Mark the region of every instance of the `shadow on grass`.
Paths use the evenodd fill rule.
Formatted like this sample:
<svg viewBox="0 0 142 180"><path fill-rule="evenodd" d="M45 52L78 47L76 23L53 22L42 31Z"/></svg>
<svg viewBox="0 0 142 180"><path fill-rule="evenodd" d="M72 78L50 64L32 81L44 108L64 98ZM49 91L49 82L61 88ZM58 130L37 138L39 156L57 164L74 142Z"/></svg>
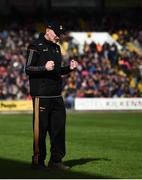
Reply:
<svg viewBox="0 0 142 180"><path fill-rule="evenodd" d="M104 179L108 178L110 179L114 177L108 177L104 175L92 174L88 174L84 172L79 172L71 170L65 171L57 171L41 170L37 170L31 169L30 164L25 162L16 161L14 160L4 159L0 158L0 179L49 179L75 179L95 179L95 178L99 179ZM93 161L106 160L103 158L97 158L95 159L91 158L71 160L64 162L67 164L73 167L73 166L78 165L84 164L88 162Z"/></svg>
<svg viewBox="0 0 142 180"><path fill-rule="evenodd" d="M110 161L110 159L106 158L82 158L78 159L65 161L65 164L71 166L69 167L73 167L77 165L82 165L92 161Z"/></svg>

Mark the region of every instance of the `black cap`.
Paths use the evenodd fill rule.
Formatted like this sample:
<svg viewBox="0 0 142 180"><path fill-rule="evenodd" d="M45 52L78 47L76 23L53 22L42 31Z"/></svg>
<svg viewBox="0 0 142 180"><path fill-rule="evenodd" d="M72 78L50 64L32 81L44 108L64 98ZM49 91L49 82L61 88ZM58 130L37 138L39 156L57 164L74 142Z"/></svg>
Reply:
<svg viewBox="0 0 142 180"><path fill-rule="evenodd" d="M47 23L46 27L53 30L57 36L61 36L60 35L65 33L65 31L62 25L56 22L50 22L48 23Z"/></svg>

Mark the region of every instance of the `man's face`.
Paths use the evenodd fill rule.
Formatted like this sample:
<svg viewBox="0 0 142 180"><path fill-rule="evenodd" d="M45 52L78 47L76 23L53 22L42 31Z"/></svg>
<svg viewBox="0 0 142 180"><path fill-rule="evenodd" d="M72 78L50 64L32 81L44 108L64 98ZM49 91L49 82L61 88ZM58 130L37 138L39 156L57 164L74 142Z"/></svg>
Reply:
<svg viewBox="0 0 142 180"><path fill-rule="evenodd" d="M52 29L47 28L46 31L45 36L48 37L48 40L54 43L57 43L59 40L59 38Z"/></svg>

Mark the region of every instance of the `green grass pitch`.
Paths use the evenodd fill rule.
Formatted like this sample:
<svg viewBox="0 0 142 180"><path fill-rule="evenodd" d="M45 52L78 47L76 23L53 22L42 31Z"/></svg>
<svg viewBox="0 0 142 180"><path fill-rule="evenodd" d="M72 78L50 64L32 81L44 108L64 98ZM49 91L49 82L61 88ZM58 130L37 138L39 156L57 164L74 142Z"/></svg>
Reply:
<svg viewBox="0 0 142 180"><path fill-rule="evenodd" d="M46 178L85 178L83 179L91 178L95 179L96 178L142 178L142 113L138 112L76 112L67 114L66 133L66 141L67 153L64 159L64 162L73 167L68 171L55 171L57 172L46 170L34 170L30 168L32 152L32 115L0 115L0 178L41 178L39 179ZM47 164L49 157L49 140L47 135Z"/></svg>

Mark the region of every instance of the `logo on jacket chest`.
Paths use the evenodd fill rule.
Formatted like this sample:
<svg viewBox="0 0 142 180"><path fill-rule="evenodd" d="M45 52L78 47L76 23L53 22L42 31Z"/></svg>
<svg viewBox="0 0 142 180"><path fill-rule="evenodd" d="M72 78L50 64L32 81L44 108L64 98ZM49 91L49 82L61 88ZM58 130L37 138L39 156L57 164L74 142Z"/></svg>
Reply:
<svg viewBox="0 0 142 180"><path fill-rule="evenodd" d="M56 49L51 49L52 54L53 53L59 53L59 52L58 48L54 48ZM41 51L46 52L50 51L48 48L46 48Z"/></svg>
<svg viewBox="0 0 142 180"><path fill-rule="evenodd" d="M48 48L44 48L46 49L43 49L43 52L48 52Z"/></svg>

